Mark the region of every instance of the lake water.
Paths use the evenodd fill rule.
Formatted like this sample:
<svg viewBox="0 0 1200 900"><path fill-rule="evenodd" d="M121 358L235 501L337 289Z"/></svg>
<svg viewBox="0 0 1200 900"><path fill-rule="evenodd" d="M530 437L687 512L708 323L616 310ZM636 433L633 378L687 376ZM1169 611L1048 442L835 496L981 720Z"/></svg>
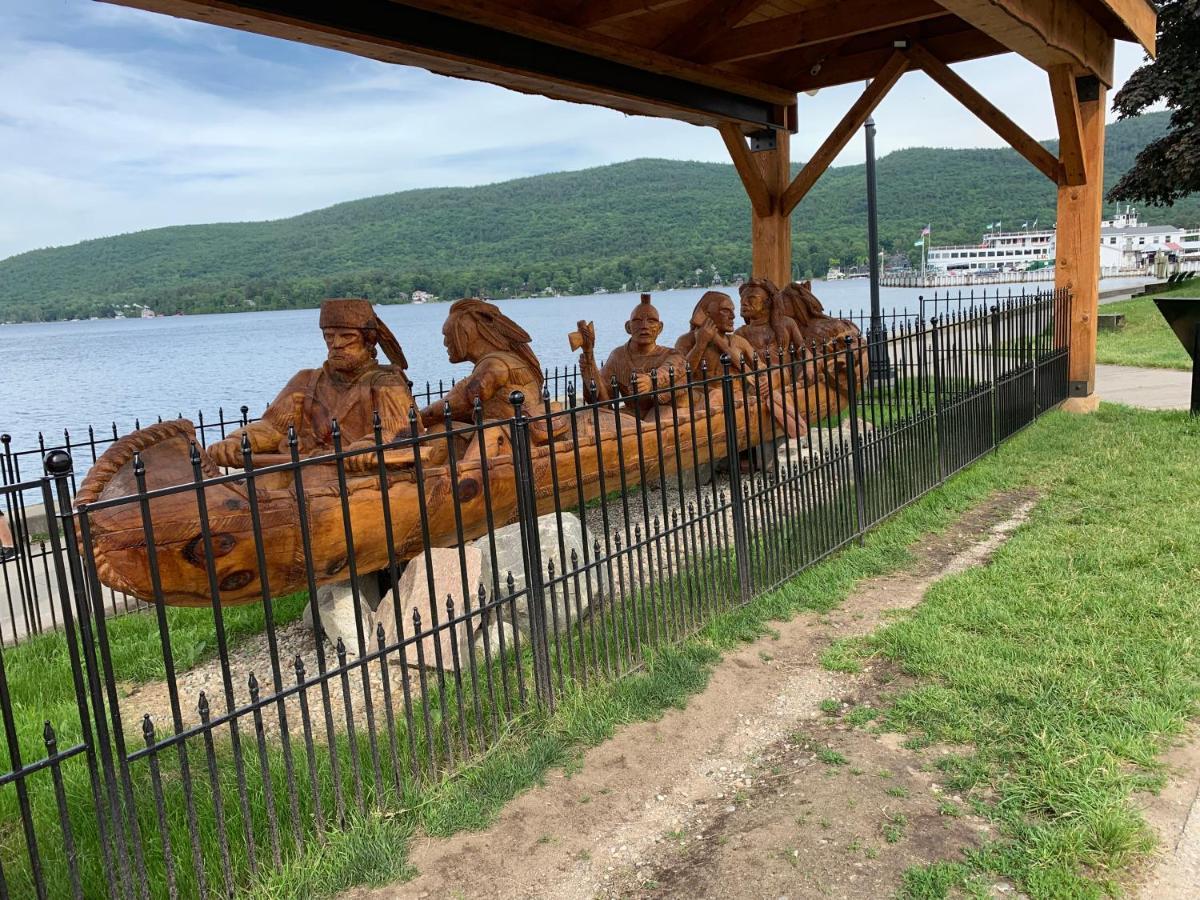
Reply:
<svg viewBox="0 0 1200 900"><path fill-rule="evenodd" d="M131 429L136 418L145 423L182 414L193 419L199 409L211 418L221 406L231 418L243 403L257 416L296 370L320 365L325 355L315 309L157 318L12 325L0 329L0 432L13 435L13 449L34 448L39 430L49 439L61 440L64 428L83 437L88 423L107 430L114 421L122 434ZM566 336L581 318L595 321L599 357L627 339L622 326L638 298L633 293L498 301L497 305L532 334L534 350L547 368L575 363ZM409 362L409 377L417 383L462 377L470 367L448 363L440 334L449 304L380 306L381 315L400 340ZM829 312L861 313L869 308L869 286L865 279L815 283L816 292ZM701 289L656 292L653 300L664 320L664 344L684 332ZM881 295L885 311L917 312L919 295L932 296L931 290L884 288ZM1012 285L1014 294L1050 284ZM986 288L989 298L1009 288ZM1105 281L1105 289L1121 284Z"/></svg>

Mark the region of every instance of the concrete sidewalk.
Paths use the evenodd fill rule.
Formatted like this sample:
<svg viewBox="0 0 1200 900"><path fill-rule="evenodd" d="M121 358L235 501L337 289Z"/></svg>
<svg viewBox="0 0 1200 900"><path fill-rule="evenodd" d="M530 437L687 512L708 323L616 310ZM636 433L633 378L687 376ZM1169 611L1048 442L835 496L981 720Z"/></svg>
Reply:
<svg viewBox="0 0 1200 900"><path fill-rule="evenodd" d="M1096 365L1096 393L1102 401L1114 402L1147 409L1188 409L1190 404L1191 382L1191 372L1178 370L1107 365Z"/></svg>

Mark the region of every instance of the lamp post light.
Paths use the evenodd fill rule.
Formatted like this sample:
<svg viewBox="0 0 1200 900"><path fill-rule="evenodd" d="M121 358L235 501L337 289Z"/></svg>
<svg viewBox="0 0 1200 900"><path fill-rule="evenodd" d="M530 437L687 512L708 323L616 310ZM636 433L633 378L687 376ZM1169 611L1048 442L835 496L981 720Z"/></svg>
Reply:
<svg viewBox="0 0 1200 900"><path fill-rule="evenodd" d="M875 124L872 117L868 117L865 124L868 230L870 276L870 324L867 335L870 375L873 380L889 380L893 374L891 368L880 306L880 263L878 233L876 177L874 140L875 136Z"/></svg>

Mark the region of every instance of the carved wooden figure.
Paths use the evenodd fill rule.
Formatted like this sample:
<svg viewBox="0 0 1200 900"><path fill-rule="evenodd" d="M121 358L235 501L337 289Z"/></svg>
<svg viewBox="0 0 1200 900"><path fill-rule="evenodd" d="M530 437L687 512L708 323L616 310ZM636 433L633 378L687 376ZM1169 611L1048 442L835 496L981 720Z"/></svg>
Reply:
<svg viewBox="0 0 1200 900"><path fill-rule="evenodd" d="M735 315L733 299L727 294L716 291L708 291L699 300L690 319L690 330L676 341L676 350L683 355L691 367L694 379L701 377L702 367L706 367L708 378L719 376L723 371L721 357L726 354L730 357L733 371L748 370L753 367L754 348L742 337L735 333Z"/></svg>
<svg viewBox="0 0 1200 900"><path fill-rule="evenodd" d="M736 333L747 340L762 359L768 359L774 364L791 360L791 351L795 350L797 354L803 354L805 342L803 334L795 320L783 312L778 296L779 291L769 279L755 278L742 284L739 289L742 316L746 323L738 328Z"/></svg>
<svg viewBox="0 0 1200 900"><path fill-rule="evenodd" d="M866 345L859 328L850 320L831 317L824 312L823 306L813 292L810 281L792 282L779 292L779 304L783 312L796 321L805 340L811 346L815 343L820 373L838 397L839 409L848 404L848 383L852 376L860 384L867 370L868 361ZM853 376L845 352L848 338L853 351Z"/></svg>
<svg viewBox="0 0 1200 900"><path fill-rule="evenodd" d="M448 439L433 428L416 435L423 467L417 476L413 446L405 444L365 455L361 472L320 461L234 480L220 478L212 456L198 445L190 421L159 422L113 443L88 473L75 499L89 525L90 549L101 582L143 600L187 607L260 601L267 587L276 595L346 580L349 575L349 534L359 575L386 569L394 558L407 561L428 546L454 546L514 520L518 503L510 423L490 420L479 432ZM510 391L523 390L531 417L531 473L538 513L557 510L563 496L592 500L606 484L632 484L717 460L727 453L726 441L708 439L726 432L721 385L710 385L701 407L708 420L691 427L621 428L621 414L605 408L590 416L555 415L547 428L540 367L524 331L490 303L471 298L453 304L444 332L451 360L475 362L471 376L423 413L423 422L472 419L476 399L491 420L511 417ZM323 449L322 415L356 415L365 411L342 394L319 394L320 374L299 379L305 390L285 390L266 425L244 432L247 442L278 451L278 428L311 424L309 444ZM733 304L729 296L711 291L697 307L689 349L711 362L710 377L721 375L720 353L731 352L737 366L751 366L752 347L733 332ZM371 330L382 333L368 305L330 306L330 315L354 314L350 320L330 318L330 384L375 385L372 368L352 340L344 345L336 333L349 321L366 349ZM779 432L758 426L780 408L752 372L734 385L739 447L748 449ZM378 386L397 390L384 438L391 439L397 416L409 398L407 382L395 371ZM240 464L241 435L219 445L220 462ZM137 493L140 477L151 492L146 519ZM653 325L631 325L631 338L649 341ZM203 480L192 487L194 454ZM358 431L347 429L347 441L359 443ZM230 456L235 441L240 458Z"/></svg>
<svg viewBox="0 0 1200 900"><path fill-rule="evenodd" d="M530 416L545 413L542 401L544 379L541 364L530 347L531 337L525 330L491 303L478 298L465 298L453 302L443 328L444 344L451 363L470 362L475 365L469 376L456 383L445 396L422 410L421 417L427 426L442 423L448 407L452 419L461 422L474 423L474 403L479 400L485 419L504 419L512 416L513 409L508 399L513 391L521 391L525 397L525 410Z"/></svg>
<svg viewBox="0 0 1200 900"><path fill-rule="evenodd" d="M405 373L406 361L398 341L367 300L342 298L323 302L319 322L328 351L323 367L299 371L264 412L263 418L236 431L208 448L208 455L216 465L239 468L243 465L242 438L247 437L258 466L289 459L288 426L294 427L302 457L332 451L332 427L335 419L340 429L343 450L374 446L373 413L379 412L385 441L409 430L408 412L415 404ZM369 453L350 457L345 461L349 470L374 466L374 459ZM379 365L375 346L381 346L391 365Z"/></svg>
<svg viewBox="0 0 1200 900"><path fill-rule="evenodd" d="M672 348L656 343L663 330L661 316L651 302L651 295L644 292L624 326L631 339L612 351L601 369L597 368L594 352L595 331L593 322L580 321L572 338L573 344L577 339L583 351L580 358L580 373L583 380L585 401L590 402L612 400L614 380L619 396L629 398L624 405L627 411L640 417L652 414L655 405L668 405L678 399L671 391L662 390L656 394L649 394L652 383L661 389L671 385L672 374L677 384L683 384L686 376L684 357Z"/></svg>

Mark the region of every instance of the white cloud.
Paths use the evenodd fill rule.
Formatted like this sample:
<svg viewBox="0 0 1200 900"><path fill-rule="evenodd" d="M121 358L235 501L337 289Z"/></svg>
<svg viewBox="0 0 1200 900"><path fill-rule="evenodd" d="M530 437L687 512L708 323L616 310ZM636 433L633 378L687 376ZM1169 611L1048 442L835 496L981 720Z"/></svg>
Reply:
<svg viewBox="0 0 1200 900"><path fill-rule="evenodd" d="M425 72L306 48L289 57L286 46L205 26L101 4L66 0L43 15L81 16L68 41L51 40L28 7L18 12L0 43L0 84L7 85L0 116L0 256L104 235L173 224L283 217L344 200L416 187L477 184L646 156L727 161L724 147L713 130L513 93L489 85L446 79ZM880 154L906 146L1001 146L1000 140L923 75L907 75L876 113ZM1044 73L1014 57L965 64L957 69L1037 138L1056 133ZM816 148L861 88L853 84L800 99L801 132L793 138L793 158L804 159ZM1117 69L1123 79L1141 59L1137 52L1122 46ZM861 141L852 141L838 162L861 161ZM236 86L216 80L226 73Z"/></svg>

